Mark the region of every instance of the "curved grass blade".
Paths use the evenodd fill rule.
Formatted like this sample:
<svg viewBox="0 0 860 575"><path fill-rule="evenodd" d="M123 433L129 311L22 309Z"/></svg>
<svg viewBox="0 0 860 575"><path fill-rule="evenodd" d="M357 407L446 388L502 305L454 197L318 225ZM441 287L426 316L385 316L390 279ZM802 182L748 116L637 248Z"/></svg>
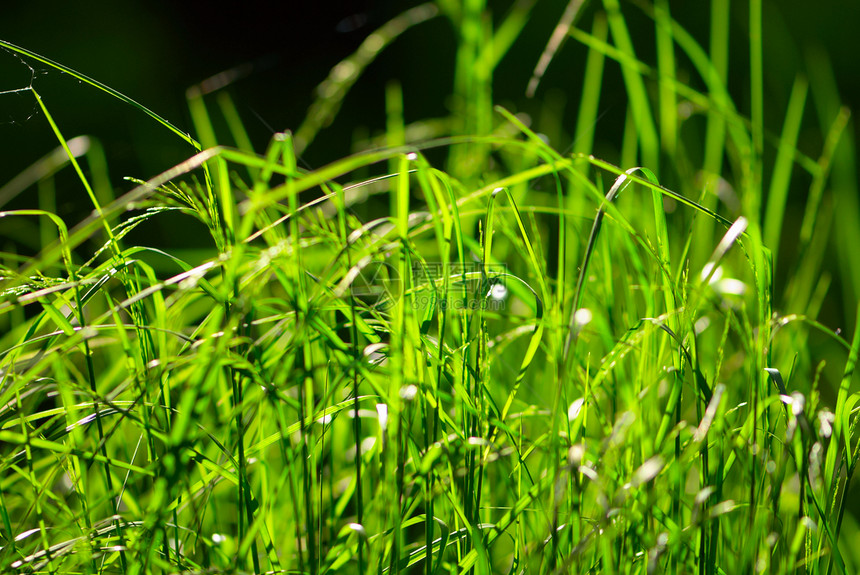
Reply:
<svg viewBox="0 0 860 575"><path fill-rule="evenodd" d="M69 75L104 92L117 99L143 112L152 118L198 150L201 150L200 144L189 134L179 129L166 119L134 100L112 88L100 82L55 61L24 48L15 45L0 39L0 47L18 55L28 57Z"/></svg>
<svg viewBox="0 0 860 575"><path fill-rule="evenodd" d="M367 38L352 55L335 66L317 89L317 98L310 107L303 122L296 132L294 142L296 153L301 154L314 139L321 129L329 125L337 114L344 98L364 70L377 56L383 50L405 31L436 16L439 9L432 3L426 3L409 9L385 24Z"/></svg>

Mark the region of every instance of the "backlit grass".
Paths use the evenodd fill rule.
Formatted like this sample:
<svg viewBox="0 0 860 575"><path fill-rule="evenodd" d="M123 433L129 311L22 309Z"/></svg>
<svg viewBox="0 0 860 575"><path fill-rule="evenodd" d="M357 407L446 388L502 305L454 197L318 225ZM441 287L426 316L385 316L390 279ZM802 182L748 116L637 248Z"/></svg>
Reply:
<svg viewBox="0 0 860 575"><path fill-rule="evenodd" d="M526 89L540 97L544 75L561 50L579 49L584 62L573 126L548 104L540 119L494 101L493 78L528 33L532 4L525 1L494 17L483 1L441 1L408 10L375 32L323 82L302 126L273 136L265 150L253 150L237 108L226 91L188 90L194 137L125 95L29 50L0 41L5 51L66 73L129 104L128 114L147 114L189 144L189 160L150 179L110 183L96 139L67 135L34 85L27 88L40 112L27 128L52 131L60 147L0 190L2 199L36 188L30 208L0 212L0 469L0 568L3 572L168 573L181 572L312 573L854 573L860 566L856 510L849 507L859 453L853 375L860 345L856 306L860 264L852 239L859 228L851 125L824 56L810 51L811 74L793 79L778 134L766 128L760 2L748 5L748 102L735 99L728 88L730 23L727 4L713 2L707 45L673 19L668 0L624 6L613 0L585 8L574 0L542 39L546 46ZM338 130L337 112L364 71L393 42L435 18L447 21L457 42L448 117L406 123L404 87L393 81L382 91L387 117L384 130L354 142L355 154L309 170L300 159L321 130ZM69 222L56 215L54 183L67 170L76 174L90 217ZM657 49L654 61L642 61L627 19L632 11L651 22ZM600 119L612 90L624 90L623 133L603 134ZM206 248L189 248L171 239L171 226L206 230ZM837 295L846 325L823 325L818 314ZM787 198L798 188L804 200L799 210ZM800 141L811 129L820 144Z"/></svg>

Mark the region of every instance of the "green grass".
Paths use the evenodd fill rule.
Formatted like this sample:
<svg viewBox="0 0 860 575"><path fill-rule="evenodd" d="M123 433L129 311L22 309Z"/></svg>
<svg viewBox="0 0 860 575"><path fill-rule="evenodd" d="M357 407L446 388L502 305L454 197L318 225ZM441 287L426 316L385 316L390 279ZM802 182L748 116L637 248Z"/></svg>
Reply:
<svg viewBox="0 0 860 575"><path fill-rule="evenodd" d="M530 1L492 18L484 1L438 1L405 12L369 36L354 55L334 67L296 134L280 133L257 155L229 93L187 92L197 140L134 100L47 58L1 41L4 50L63 72L129 104L129 114L145 113L188 143L190 159L149 180L129 180L113 195L102 148L91 138L68 139L51 114L52 103L28 88L46 122L28 127L53 132L60 147L0 190L4 202L32 186L39 188L31 208L0 212L0 266L0 571L31 573L171 573L179 571L265 573L855 573L860 567L853 476L860 453L854 372L860 345L856 306L860 263L851 239L859 228L852 131L825 56L810 50L810 76L797 75L775 134L765 122L761 1L749 3L749 100L735 100L728 89L729 11L713 2L709 46L704 47L673 19L667 0L637 7L608 0L587 9L572 0L548 42L527 89L540 96L544 77L562 51L576 49L585 63L568 150L543 136L563 121L549 105L538 120L494 104L492 78L529 31ZM398 37L441 17L457 40L449 117L407 124L408 93L395 81L384 90L387 119L382 135L354 143L358 152L316 169L300 168L299 156L323 129L337 130L337 112L362 73ZM208 248L155 248L137 239L158 224L206 229ZM59 174L72 170L93 213L82 221L64 222L53 196ZM654 24L656 62L642 62L628 19L632 12ZM600 117L613 90L623 90L625 130L615 136L601 132ZM819 319L823 307L842 314L848 326L826 326ZM615 158L590 155L597 148L617 150ZM790 190L804 198L799 208L788 200Z"/></svg>

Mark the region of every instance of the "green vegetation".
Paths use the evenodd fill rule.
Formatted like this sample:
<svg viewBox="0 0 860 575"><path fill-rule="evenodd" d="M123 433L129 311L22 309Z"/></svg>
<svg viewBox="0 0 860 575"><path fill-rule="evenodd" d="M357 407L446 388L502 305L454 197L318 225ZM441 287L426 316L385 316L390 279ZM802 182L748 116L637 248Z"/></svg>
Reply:
<svg viewBox="0 0 860 575"><path fill-rule="evenodd" d="M765 125L765 105L761 0L751 0L747 13L748 99L741 101L728 90L730 27L728 3L713 2L706 46L672 18L668 0L620 6L617 0L586 7L572 0L546 45L528 89L540 99L543 74L563 50L577 48L583 56L575 126L564 126L557 104L530 116L493 101L493 78L519 48L534 6L528 0L492 16L482 0L443 0L408 10L375 32L322 83L304 124L255 153L227 90L188 90L196 140L142 105L71 69L6 42L1 47L26 61L60 70L129 104L128 114L146 113L195 147L187 161L151 179L126 182L115 197L100 146L92 138L68 138L33 84L25 90L41 112L27 129L53 130L61 147L0 190L3 201L34 186L32 208L0 212L3 243L0 311L0 571L30 573L139 573L207 572L283 573L856 573L860 567L860 527L849 495L860 449L853 375L860 345L855 304L860 288L860 262L852 131L825 57L812 53L809 78L797 75L775 133ZM406 123L404 87L393 81L386 89L385 133L355 139L356 154L305 170L299 158L322 130L337 130L340 105L379 53L430 21L446 20L457 42L449 116ZM94 211L80 222L55 216L55 178L73 170ZM158 223L207 231L207 249L146 241ZM610 74L618 74L625 107L607 112L624 119L617 137L599 133ZM650 24L657 52L646 62L628 24L630 16ZM818 321L824 305L848 318L849 339Z"/></svg>

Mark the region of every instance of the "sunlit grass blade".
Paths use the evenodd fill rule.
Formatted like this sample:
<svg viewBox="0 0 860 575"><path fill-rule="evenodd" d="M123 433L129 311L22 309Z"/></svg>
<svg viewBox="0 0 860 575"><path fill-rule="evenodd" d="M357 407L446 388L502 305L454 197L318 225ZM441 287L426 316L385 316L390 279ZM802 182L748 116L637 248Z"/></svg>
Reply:
<svg viewBox="0 0 860 575"><path fill-rule="evenodd" d="M181 130L164 118L134 100L99 81L76 71L64 65L26 49L0 39L0 47L15 53L35 60L67 74L102 91L119 100L143 112L168 129L195 148L200 149L200 145L187 133Z"/></svg>

